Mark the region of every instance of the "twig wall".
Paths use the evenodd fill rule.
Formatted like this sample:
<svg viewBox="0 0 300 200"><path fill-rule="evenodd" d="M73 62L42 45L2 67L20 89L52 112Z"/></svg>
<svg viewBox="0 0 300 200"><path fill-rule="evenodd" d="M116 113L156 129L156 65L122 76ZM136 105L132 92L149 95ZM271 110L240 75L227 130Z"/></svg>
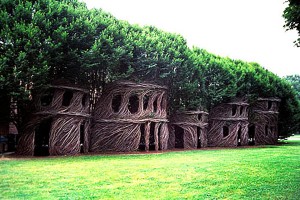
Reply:
<svg viewBox="0 0 300 200"><path fill-rule="evenodd" d="M89 110L89 103L88 90L86 90L76 87L57 85L53 85L44 93L36 96L35 105L35 111L32 116L31 120L27 124L20 138L17 153L24 155L37 155L43 152L42 155L71 155L80 153L82 144L83 148L83 151L87 152L88 148L88 136L90 119ZM83 145L80 141L82 136Z"/></svg>
<svg viewBox="0 0 300 200"><path fill-rule="evenodd" d="M167 88L165 87L152 84L142 83L138 84L127 81L121 81L110 84L106 87L95 108L94 117L90 140L90 152L109 151L134 151L139 150L140 146L144 146L144 150L148 150L152 148L154 150L163 150L168 148L167 145L169 134L167 123Z"/></svg>

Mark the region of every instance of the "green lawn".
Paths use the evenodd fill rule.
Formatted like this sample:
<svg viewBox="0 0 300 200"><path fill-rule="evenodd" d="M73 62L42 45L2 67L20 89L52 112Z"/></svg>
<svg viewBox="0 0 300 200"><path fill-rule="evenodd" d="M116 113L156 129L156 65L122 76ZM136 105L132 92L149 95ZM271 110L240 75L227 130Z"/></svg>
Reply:
<svg viewBox="0 0 300 200"><path fill-rule="evenodd" d="M252 148L218 149L171 152L167 152L159 154L117 155L93 155L70 157L30 158L19 159L5 158L0 159L0 199L132 199L300 199L300 136L294 136L283 145Z"/></svg>

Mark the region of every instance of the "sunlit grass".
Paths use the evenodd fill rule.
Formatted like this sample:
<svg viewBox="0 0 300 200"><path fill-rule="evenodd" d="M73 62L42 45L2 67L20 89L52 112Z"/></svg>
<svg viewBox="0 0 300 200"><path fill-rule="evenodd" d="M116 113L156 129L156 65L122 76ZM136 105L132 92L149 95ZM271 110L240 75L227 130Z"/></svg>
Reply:
<svg viewBox="0 0 300 200"><path fill-rule="evenodd" d="M14 159L0 159L0 199L300 199L300 136L296 136L285 144L277 146L270 146L254 148L219 149L172 152L159 154L113 155L90 155L86 156Z"/></svg>

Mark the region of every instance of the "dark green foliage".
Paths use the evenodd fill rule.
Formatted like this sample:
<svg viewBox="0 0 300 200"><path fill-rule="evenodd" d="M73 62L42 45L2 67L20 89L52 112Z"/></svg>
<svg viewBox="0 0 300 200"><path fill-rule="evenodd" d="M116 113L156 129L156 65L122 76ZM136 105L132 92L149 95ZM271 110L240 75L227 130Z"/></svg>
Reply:
<svg viewBox="0 0 300 200"><path fill-rule="evenodd" d="M248 63L238 60L220 57L198 48L188 48L185 39L179 35L165 32L151 26L142 27L118 20L111 15L99 9L88 10L85 5L77 0L48 0L24 1L0 0L0 92L17 101L19 110L17 118L12 119L21 127L23 120L31 110L28 106L31 99L31 93L58 79L64 79L74 84L78 84L89 87L93 93L93 98L97 97L107 83L121 79L152 82L169 86L169 114L178 110L193 110L200 109L209 111L216 104L236 98L247 98L251 101L258 97L277 97L282 99L280 110L280 123L281 133L287 134L293 132L299 125L299 104L289 84L272 73L266 70L256 63Z"/></svg>
<svg viewBox="0 0 300 200"><path fill-rule="evenodd" d="M287 136L298 131L300 126L300 105L295 93L289 84L284 80L274 74L263 68L258 63L249 63L238 60L234 60L227 58L222 58L209 53L201 49L194 48L192 53L190 55L190 60L192 60L195 67L195 75L191 80L195 84L191 92L191 87L186 87L185 91L190 94L185 94L187 98L183 99L189 104L196 102L196 105L209 109L221 102L225 102L233 98L247 98L251 104L258 97L277 97L281 99L280 107L279 124L280 134ZM298 77L294 77L294 81L295 83Z"/></svg>
<svg viewBox="0 0 300 200"><path fill-rule="evenodd" d="M33 84L39 85L44 83L44 77L47 77L48 69L47 59L42 50L46 47L42 37L43 33L37 25L33 23L33 19L36 12L32 3L28 1L15 1L1 0L0 9L0 55L0 89L4 92L0 95L7 95L19 102L18 105L19 111L18 109L19 116L14 120L19 124L25 116L24 110L27 107L25 102L29 100L31 91Z"/></svg>
<svg viewBox="0 0 300 200"><path fill-rule="evenodd" d="M294 110L292 117L293 116L292 118L287 117L289 116L288 113L285 117L288 119L293 120L294 124L297 124L294 126L289 123L286 125L289 126L295 131L293 132L298 132L299 134L300 126L300 111L299 106L300 108L300 76L298 75L289 75L291 76L286 76L284 79L290 84L293 90L293 92L291 92L290 87L287 83L286 86L286 91L288 92L286 100L287 101L289 106L286 109L284 106L283 110Z"/></svg>
<svg viewBox="0 0 300 200"><path fill-rule="evenodd" d="M233 64L231 60L226 58L222 58L218 56L213 55L202 49L194 48L190 54L190 58L192 62L195 69L195 73L193 78L191 80L195 82L198 87L197 96L198 100L197 104L202 108L206 109L210 109L217 104L232 98L236 96L237 90L237 86L236 75L231 66Z"/></svg>
<svg viewBox="0 0 300 200"><path fill-rule="evenodd" d="M289 5L286 7L283 13L283 17L285 18L285 28L288 30L296 30L298 33L298 38L295 42L296 47L300 47L300 1L298 0L288 0Z"/></svg>
<svg viewBox="0 0 300 200"><path fill-rule="evenodd" d="M292 87L296 93L296 95L299 101L300 101L300 75L288 75L290 76L286 76L284 79L289 82L292 86Z"/></svg>

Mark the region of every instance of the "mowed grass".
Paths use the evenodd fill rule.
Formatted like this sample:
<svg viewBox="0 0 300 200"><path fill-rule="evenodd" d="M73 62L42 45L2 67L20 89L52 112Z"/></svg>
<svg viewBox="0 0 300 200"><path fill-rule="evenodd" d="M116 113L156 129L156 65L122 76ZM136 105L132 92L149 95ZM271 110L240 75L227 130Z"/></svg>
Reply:
<svg viewBox="0 0 300 200"><path fill-rule="evenodd" d="M300 199L300 136L295 136L285 144L277 146L270 146L250 148L218 149L171 152L167 152L159 154L117 155L92 155L69 157L29 158L1 158L0 163L0 199Z"/></svg>

